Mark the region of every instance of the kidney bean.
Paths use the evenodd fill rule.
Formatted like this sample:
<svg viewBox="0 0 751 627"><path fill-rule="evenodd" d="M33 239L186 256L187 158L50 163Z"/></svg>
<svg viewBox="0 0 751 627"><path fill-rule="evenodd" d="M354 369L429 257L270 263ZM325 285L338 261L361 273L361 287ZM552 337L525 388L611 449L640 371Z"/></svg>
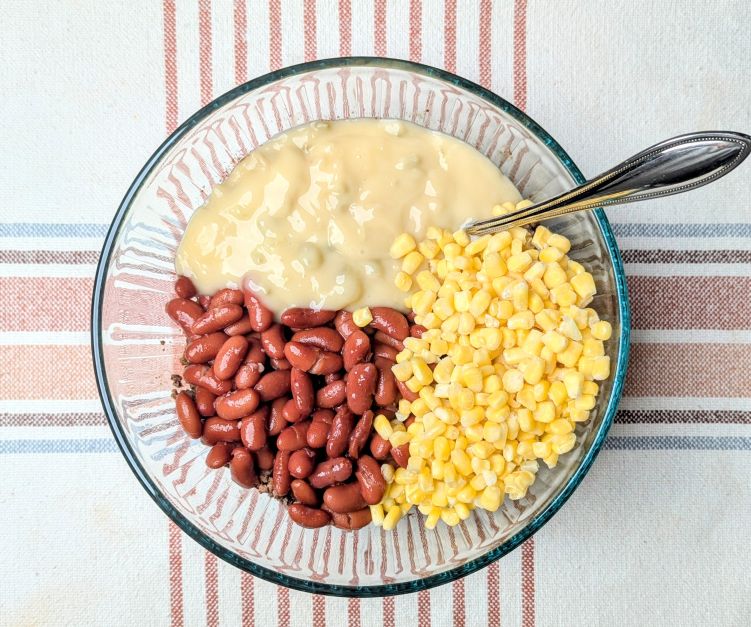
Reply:
<svg viewBox="0 0 751 627"><path fill-rule="evenodd" d="M280 317L281 323L287 326L301 329L322 326L334 319L336 315L337 311L321 310L316 310L308 308L290 308L283 312Z"/></svg>
<svg viewBox="0 0 751 627"><path fill-rule="evenodd" d="M398 352L394 347L377 341L374 344L373 352L375 357L379 357L384 358L395 363Z"/></svg>
<svg viewBox="0 0 751 627"><path fill-rule="evenodd" d="M210 301L210 296L206 295L199 295L198 298L198 302L204 311L208 308L208 305Z"/></svg>
<svg viewBox="0 0 751 627"><path fill-rule="evenodd" d="M309 415L313 410L315 399L315 395L313 383L311 377L305 372L296 368L291 369L290 381L292 396L296 406L301 415Z"/></svg>
<svg viewBox="0 0 751 627"><path fill-rule="evenodd" d="M326 351L322 351L318 357L315 363L309 370L310 373L316 375L325 375L337 372L342 369L342 359L340 355L336 353Z"/></svg>
<svg viewBox="0 0 751 627"><path fill-rule="evenodd" d="M334 372L336 373L332 373L325 375L324 376L324 380L327 385L335 381L342 380L343 376L341 372Z"/></svg>
<svg viewBox="0 0 751 627"><path fill-rule="evenodd" d="M386 460L390 453L392 447L389 441L383 438L375 432L372 436L370 444L370 452L374 458L381 461Z"/></svg>
<svg viewBox="0 0 751 627"><path fill-rule="evenodd" d="M253 330L249 318L247 314L243 314L243 316L237 321L225 327L224 332L229 336L245 335L251 333Z"/></svg>
<svg viewBox="0 0 751 627"><path fill-rule="evenodd" d="M296 451L306 446L307 442L307 432L312 421L307 420L293 424L285 428L278 436L276 442L277 448L281 451Z"/></svg>
<svg viewBox="0 0 751 627"><path fill-rule="evenodd" d="M241 318L243 314L243 310L241 306L232 304L226 304L210 308L197 319L191 328L192 332L198 334L204 334L218 331Z"/></svg>
<svg viewBox="0 0 751 627"><path fill-rule="evenodd" d="M375 459L364 454L358 461L358 469L355 474L363 500L369 505L375 505L381 501L387 487L386 482L381 472L380 466Z"/></svg>
<svg viewBox="0 0 751 627"><path fill-rule="evenodd" d="M326 453L331 459L340 456L347 450L349 437L354 425L354 416L351 410L346 406L342 406L337 411L333 419L326 446Z"/></svg>
<svg viewBox="0 0 751 627"><path fill-rule="evenodd" d="M378 370L378 376L374 398L376 404L380 406L389 406L396 402L398 395L398 389L396 379L390 367L377 366Z"/></svg>
<svg viewBox="0 0 751 627"><path fill-rule="evenodd" d="M313 346L325 351L336 352L340 352L345 341L336 330L329 327L314 327L316 328L305 329L294 333L291 340L303 344Z"/></svg>
<svg viewBox="0 0 751 627"><path fill-rule="evenodd" d="M344 343L342 350L342 354L344 369L349 371L357 364L366 361L371 349L370 338L362 331L358 329L351 334L349 336Z"/></svg>
<svg viewBox="0 0 751 627"><path fill-rule="evenodd" d="M234 384L237 389L249 389L256 385L260 379L264 368L263 364L245 361L238 369L234 377Z"/></svg>
<svg viewBox="0 0 751 627"><path fill-rule="evenodd" d="M375 357L373 361L374 365L379 368L390 370L394 366L395 362L382 357Z"/></svg>
<svg viewBox="0 0 751 627"><path fill-rule="evenodd" d="M413 424L415 420L415 416L411 415L404 421L405 428L407 428Z"/></svg>
<svg viewBox="0 0 751 627"><path fill-rule="evenodd" d="M288 400L286 397L281 397L273 400L270 407L267 428L268 436L276 436L287 426L287 422L283 415L283 409Z"/></svg>
<svg viewBox="0 0 751 627"><path fill-rule="evenodd" d="M288 466L291 454L289 451L279 450L275 456L272 474L272 490L275 495L279 497L286 495L289 491L290 487L290 475Z"/></svg>
<svg viewBox="0 0 751 627"><path fill-rule="evenodd" d="M324 375L334 373L341 369L342 363L341 356L335 353L321 350L311 345L302 344L298 342L291 341L286 344L284 350L284 354L286 358L291 364L295 368L318 375Z"/></svg>
<svg viewBox="0 0 751 627"><path fill-rule="evenodd" d="M316 507L319 503L319 499L314 489L303 479L294 479L291 483L291 487L292 493L295 499L304 505L311 507Z"/></svg>
<svg viewBox="0 0 751 627"><path fill-rule="evenodd" d="M357 422L349 437L348 444L348 455L352 458L357 460L371 433L374 416L373 412L368 409Z"/></svg>
<svg viewBox="0 0 751 627"><path fill-rule="evenodd" d="M397 352L401 352L404 348L403 342L384 333L380 331L376 331L374 335L374 340L395 348Z"/></svg>
<svg viewBox="0 0 751 627"><path fill-rule="evenodd" d="M254 332L262 332L269 328L273 322L273 313L263 305L259 298L249 290L244 291L245 306L248 311L249 321Z"/></svg>
<svg viewBox="0 0 751 627"><path fill-rule="evenodd" d="M257 451L266 446L267 438L267 431L266 429L269 412L269 405L264 405L250 415L242 419L240 423L240 434L243 444L251 451Z"/></svg>
<svg viewBox="0 0 751 627"><path fill-rule="evenodd" d="M206 444L213 445L219 442L236 442L240 441L239 423L235 420L227 420L217 417L211 417L204 422L202 438Z"/></svg>
<svg viewBox="0 0 751 627"><path fill-rule="evenodd" d="M311 486L317 489L321 489L347 480L352 475L352 465L350 460L344 457L336 457L319 463L315 468L312 475L308 479Z"/></svg>
<svg viewBox="0 0 751 627"><path fill-rule="evenodd" d="M259 394L262 400L266 402L287 394L290 392L290 371L283 370L279 371L272 371L262 376L254 388Z"/></svg>
<svg viewBox="0 0 751 627"><path fill-rule="evenodd" d="M346 398L346 383L342 380L337 380L319 389L316 394L316 402L319 407L324 408L332 408L337 406L344 402Z"/></svg>
<svg viewBox="0 0 751 627"><path fill-rule="evenodd" d="M174 290L178 298L191 299L198 293L191 279L185 276L178 276L174 285Z"/></svg>
<svg viewBox="0 0 751 627"><path fill-rule="evenodd" d="M365 507L353 512L343 513L329 512L334 526L341 529L350 531L360 529L369 524L372 520L371 512L369 507Z"/></svg>
<svg viewBox="0 0 751 627"><path fill-rule="evenodd" d="M349 373L346 384L347 404L353 413L360 415L370 408L373 402L373 396L375 392L378 372L374 364L368 363L354 365Z"/></svg>
<svg viewBox="0 0 751 627"><path fill-rule="evenodd" d="M179 421L182 427L188 436L194 439L201 437L202 429L201 417L192 398L185 392L181 392L177 394L175 401L176 403L176 413Z"/></svg>
<svg viewBox="0 0 751 627"><path fill-rule="evenodd" d="M203 308L196 302L183 298L176 298L171 300L166 304L165 309L167 315L177 323L186 333L190 333L194 324L204 313Z"/></svg>
<svg viewBox="0 0 751 627"><path fill-rule="evenodd" d="M307 432L306 438L308 446L315 449L322 448L326 446L327 441L334 415L332 411L325 409L320 409L313 414L311 424Z"/></svg>
<svg viewBox="0 0 751 627"><path fill-rule="evenodd" d="M358 483L350 483L348 484L333 486L326 489L323 495L323 501L327 508L333 512L338 513L347 513L357 511L367 506L360 492L360 488Z"/></svg>
<svg viewBox="0 0 751 627"><path fill-rule="evenodd" d="M232 450L236 447L234 443L226 442L218 442L212 446L205 459L206 465L210 468L217 469L227 465L230 462Z"/></svg>
<svg viewBox="0 0 751 627"><path fill-rule="evenodd" d="M303 448L291 453L289 461L289 469L291 476L300 479L305 479L312 473L316 464L314 451L309 448Z"/></svg>
<svg viewBox="0 0 751 627"><path fill-rule="evenodd" d="M359 330L359 327L353 322L352 313L341 309L336 315L334 321L334 326L341 336L346 340L354 331Z"/></svg>
<svg viewBox="0 0 751 627"><path fill-rule="evenodd" d="M266 360L266 356L261 345L259 337L245 336L249 344L249 349L246 358L246 362L251 362L264 364Z"/></svg>
<svg viewBox="0 0 751 627"><path fill-rule="evenodd" d="M292 367L290 363L287 359L273 359L273 357L270 361L272 368L276 370L290 370Z"/></svg>
<svg viewBox="0 0 751 627"><path fill-rule="evenodd" d="M215 359L213 366L214 372L217 378L224 380L232 378L242 364L248 350L248 341L242 336L235 336L227 339L223 344L217 353Z"/></svg>
<svg viewBox="0 0 751 627"><path fill-rule="evenodd" d="M217 415L228 420L236 420L248 416L256 410L260 403L260 395L253 389L247 389L243 390L238 390L229 393L216 399L215 403L215 407Z"/></svg>
<svg viewBox="0 0 751 627"><path fill-rule="evenodd" d="M199 386L195 388L195 403L199 413L204 417L209 417L215 415L214 402L217 396L205 388Z"/></svg>
<svg viewBox="0 0 751 627"><path fill-rule="evenodd" d="M209 309L228 304L242 305L244 301L243 291L229 288L223 288L214 294L210 299L208 307Z"/></svg>
<svg viewBox="0 0 751 627"><path fill-rule="evenodd" d="M258 480L255 472L253 458L249 451L243 447L235 447L231 453L230 468L232 479L240 485L246 488L252 488L257 484Z"/></svg>
<svg viewBox="0 0 751 627"><path fill-rule="evenodd" d="M416 400L420 396L411 390L407 387L405 382L400 381L395 378L395 381L400 394L404 398L411 402Z"/></svg>
<svg viewBox="0 0 751 627"><path fill-rule="evenodd" d="M282 415L287 423L295 423L303 418L308 416L308 413L302 413L299 409L294 399L287 399L282 411Z"/></svg>
<svg viewBox="0 0 751 627"><path fill-rule="evenodd" d="M409 444L407 443L400 446L391 448L391 455L394 460L396 464L403 468L406 468L408 463L409 457Z"/></svg>
<svg viewBox="0 0 751 627"><path fill-rule="evenodd" d="M184 352L184 356L187 361L194 364L205 363L215 358L227 338L225 334L221 332L217 332L204 335L202 335L187 344Z"/></svg>
<svg viewBox="0 0 751 627"><path fill-rule="evenodd" d="M186 367L183 373L184 380L193 385L203 387L218 396L225 394L232 389L232 381L224 381L216 378L211 367L204 365L195 364Z"/></svg>
<svg viewBox="0 0 751 627"><path fill-rule="evenodd" d="M273 468L274 458L274 454L268 446L265 446L255 452L256 465L259 470L270 470Z"/></svg>
<svg viewBox="0 0 751 627"><path fill-rule="evenodd" d="M414 324L410 326L410 337L421 338L423 334L427 331L427 328L422 325Z"/></svg>
<svg viewBox="0 0 751 627"><path fill-rule="evenodd" d="M372 307L370 309L373 319L368 325L395 339L402 341L409 336L409 324L405 316L395 309L387 307Z"/></svg>
<svg viewBox="0 0 751 627"><path fill-rule="evenodd" d="M295 503L288 507L289 516L292 520L299 525L308 528L319 528L327 525L330 521L330 515L323 510L307 506L300 503Z"/></svg>
<svg viewBox="0 0 751 627"><path fill-rule="evenodd" d="M260 340L265 353L270 357L276 359L283 359L285 355L284 350L286 342L283 333L283 327L279 324L272 324L268 329L261 333Z"/></svg>

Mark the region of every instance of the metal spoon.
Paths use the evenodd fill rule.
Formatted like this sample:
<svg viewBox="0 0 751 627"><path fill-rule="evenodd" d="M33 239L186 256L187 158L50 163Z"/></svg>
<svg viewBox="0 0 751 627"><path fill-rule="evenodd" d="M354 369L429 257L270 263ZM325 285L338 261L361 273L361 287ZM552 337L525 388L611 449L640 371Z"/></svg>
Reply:
<svg viewBox="0 0 751 627"><path fill-rule="evenodd" d="M470 235L483 235L577 211L645 200L684 192L704 185L724 176L740 164L751 153L751 137L740 133L724 131L711 131L686 134L663 141L637 154L615 167L587 182L554 198L505 215L483 220L475 220L465 224L464 228Z"/></svg>

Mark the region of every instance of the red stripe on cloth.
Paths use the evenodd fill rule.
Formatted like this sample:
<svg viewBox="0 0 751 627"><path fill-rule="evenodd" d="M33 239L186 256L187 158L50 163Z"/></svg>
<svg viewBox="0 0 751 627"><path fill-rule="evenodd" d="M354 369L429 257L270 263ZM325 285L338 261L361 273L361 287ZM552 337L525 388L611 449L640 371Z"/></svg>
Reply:
<svg viewBox="0 0 751 627"><path fill-rule="evenodd" d="M86 345L0 345L0 363L11 365L12 370L0 375L0 399L5 400L19 399L30 400L81 400L96 399L98 395L94 380L90 347Z"/></svg>
<svg viewBox="0 0 751 627"><path fill-rule="evenodd" d="M352 25L351 10L351 0L339 0L339 30L340 46L339 48L340 56L351 56L351 29Z"/></svg>
<svg viewBox="0 0 751 627"><path fill-rule="evenodd" d="M305 62L317 59L317 51L316 30L317 26L316 5L316 0L304 0L304 20L303 24L304 36L304 58Z"/></svg>
<svg viewBox="0 0 751 627"><path fill-rule="evenodd" d="M313 610L312 623L313 627L326 627L326 616L325 597L321 595L314 595L312 600Z"/></svg>
<svg viewBox="0 0 751 627"><path fill-rule="evenodd" d="M395 627L395 602L394 597L384 597L382 605L382 617L383 627Z"/></svg>
<svg viewBox="0 0 751 627"><path fill-rule="evenodd" d="M500 627L501 623L500 590L500 579L499 566L498 562L493 562L488 566L487 573L487 599L488 615L487 619L488 627Z"/></svg>
<svg viewBox="0 0 751 627"><path fill-rule="evenodd" d="M254 580L252 576L244 572L241 575L241 620L243 627L251 627L255 625L254 604Z"/></svg>
<svg viewBox="0 0 751 627"><path fill-rule="evenodd" d="M514 30L513 34L514 48L513 58L514 88L514 101L517 107L523 111L526 109L527 101L526 45L526 26L527 0L515 0L514 7Z"/></svg>
<svg viewBox="0 0 751 627"><path fill-rule="evenodd" d="M205 554L204 568L205 572L205 589L206 619L207 627L217 627L219 623L219 601L218 570L217 557L213 554L207 551Z"/></svg>
<svg viewBox="0 0 751 627"><path fill-rule="evenodd" d="M535 580L534 547L534 538L529 538L522 546L522 627L534 627L535 623Z"/></svg>
<svg viewBox="0 0 751 627"><path fill-rule="evenodd" d="M445 0L444 9L444 67L448 72L456 72L456 0Z"/></svg>
<svg viewBox="0 0 751 627"><path fill-rule="evenodd" d="M386 35L386 0L375 0L374 13L374 54L377 56L386 56L387 52Z"/></svg>
<svg viewBox="0 0 751 627"><path fill-rule="evenodd" d="M234 0L234 44L235 80L237 84L243 83L247 81L247 10L246 0Z"/></svg>
<svg viewBox="0 0 751 627"><path fill-rule="evenodd" d="M89 278L47 277L1 277L0 282L0 292L3 296L0 306L0 331L88 331L90 327L90 304L93 281ZM30 299L30 295L44 295L44 297Z"/></svg>
<svg viewBox="0 0 751 627"><path fill-rule="evenodd" d="M275 70L280 68L282 64L282 59L281 4L280 0L269 0L269 62L271 70Z"/></svg>
<svg viewBox="0 0 751 627"><path fill-rule="evenodd" d="M212 47L211 0L199 0L199 70L200 82L201 104L206 105L211 101L213 92L212 61Z"/></svg>
<svg viewBox="0 0 751 627"><path fill-rule="evenodd" d="M350 598L347 603L348 623L348 627L361 627L360 600L355 598Z"/></svg>
<svg viewBox="0 0 751 627"><path fill-rule="evenodd" d="M181 627L184 623L183 596L182 581L182 568L181 533L179 528L170 520L168 524L169 581L170 597L170 605L171 623L172 627Z"/></svg>
<svg viewBox="0 0 751 627"><path fill-rule="evenodd" d="M431 604L430 593L429 591L423 590L418 593L417 601L418 607L418 627L429 627L431 624Z"/></svg>
<svg viewBox="0 0 751 627"><path fill-rule="evenodd" d="M481 0L480 6L479 27L479 81L481 85L489 89L492 85L492 0Z"/></svg>
<svg viewBox="0 0 751 627"><path fill-rule="evenodd" d="M462 578L454 581L452 585L452 605L453 623L454 627L465 627L465 592L464 579Z"/></svg>
<svg viewBox="0 0 751 627"><path fill-rule="evenodd" d="M177 78L176 45L176 9L174 0L164 0L163 4L164 52L164 62L166 101L165 123L168 133L176 128L178 119L178 101Z"/></svg>
<svg viewBox="0 0 751 627"><path fill-rule="evenodd" d="M410 51L410 60L417 62L421 61L422 47L422 43L421 39L422 33L422 4L421 0L411 0L410 5L409 21Z"/></svg>
<svg viewBox="0 0 751 627"><path fill-rule="evenodd" d="M289 593L289 589L282 586L277 586L277 600L278 606L277 610L278 616L278 627L290 626L290 614Z"/></svg>

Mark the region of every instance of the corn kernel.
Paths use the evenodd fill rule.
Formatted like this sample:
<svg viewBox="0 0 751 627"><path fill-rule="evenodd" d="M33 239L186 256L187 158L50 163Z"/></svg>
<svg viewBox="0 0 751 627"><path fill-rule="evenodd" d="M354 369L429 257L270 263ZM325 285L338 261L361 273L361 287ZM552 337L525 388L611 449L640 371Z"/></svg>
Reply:
<svg viewBox="0 0 751 627"><path fill-rule="evenodd" d="M519 392L524 387L524 377L521 371L514 369L509 369L504 374L502 378L503 386L505 391L511 394Z"/></svg>
<svg viewBox="0 0 751 627"><path fill-rule="evenodd" d="M352 315L353 321L358 327L364 327L368 325L373 319L372 313L368 307L364 307L354 311Z"/></svg>
<svg viewBox="0 0 751 627"><path fill-rule="evenodd" d="M571 242L565 237L558 234L551 234L547 240L547 245L552 246L561 250L564 254L568 253L571 247Z"/></svg>
<svg viewBox="0 0 751 627"><path fill-rule="evenodd" d="M493 512L497 511L501 504L502 500L502 494L500 488L496 486L486 486L478 498L478 506L479 506L488 511Z"/></svg>
<svg viewBox="0 0 751 627"><path fill-rule="evenodd" d="M506 262L509 272L523 273L532 263L532 256L527 252L520 252L508 258Z"/></svg>
<svg viewBox="0 0 751 627"><path fill-rule="evenodd" d="M402 271L408 275L414 274L426 258L419 252L414 250L410 252L403 258L401 267Z"/></svg>
<svg viewBox="0 0 751 627"><path fill-rule="evenodd" d="M383 529L387 531L393 530L398 522L402 515L402 511L399 505L394 505L389 508L387 513L384 518L382 525Z"/></svg>
<svg viewBox="0 0 751 627"><path fill-rule="evenodd" d="M394 285L401 291L406 292L410 290L412 286L412 280L410 276L404 272L398 272L395 277L394 281Z"/></svg>
<svg viewBox="0 0 751 627"><path fill-rule="evenodd" d="M379 414L379 415L375 417L373 424L374 428L378 435L387 440L389 440L393 432L393 429L388 419L383 414Z"/></svg>
<svg viewBox="0 0 751 627"><path fill-rule="evenodd" d="M374 525L379 526L383 525L384 517L384 512L382 504L369 505L371 516L371 521Z"/></svg>

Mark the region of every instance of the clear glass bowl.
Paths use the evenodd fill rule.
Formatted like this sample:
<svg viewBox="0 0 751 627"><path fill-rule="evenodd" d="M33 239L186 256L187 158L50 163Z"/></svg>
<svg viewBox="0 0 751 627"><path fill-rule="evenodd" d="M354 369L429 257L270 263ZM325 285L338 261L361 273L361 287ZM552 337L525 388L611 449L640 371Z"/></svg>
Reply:
<svg viewBox="0 0 751 627"><path fill-rule="evenodd" d="M422 516L416 512L401 520L393 533L371 526L354 533L330 527L311 531L292 524L278 501L232 483L228 470L210 471L204 464L207 447L184 436L174 412L171 375L178 372L185 339L164 315L164 304L172 297L174 253L189 216L244 155L277 133L315 119L399 118L458 137L488 156L511 179L524 196L536 200L552 197L584 179L567 154L540 126L503 99L477 85L437 69L403 61L371 58L349 58L313 62L280 70L237 87L200 110L175 131L147 162L126 194L107 235L97 273L92 306L93 355L99 391L113 434L137 478L163 511L191 537L223 559L269 581L305 591L348 596L375 596L411 592L451 581L483 567L512 550L541 527L563 505L589 469L611 425L625 378L629 340L629 313L624 272L612 231L602 211L581 213L555 220L550 226L573 241L571 256L586 265L597 281L598 293L594 305L615 331L607 347L613 365L611 378L604 384L591 420L577 427L578 444L551 472L543 465L526 499L514 502L507 499L497 513L478 512L459 526L424 530Z"/></svg>

